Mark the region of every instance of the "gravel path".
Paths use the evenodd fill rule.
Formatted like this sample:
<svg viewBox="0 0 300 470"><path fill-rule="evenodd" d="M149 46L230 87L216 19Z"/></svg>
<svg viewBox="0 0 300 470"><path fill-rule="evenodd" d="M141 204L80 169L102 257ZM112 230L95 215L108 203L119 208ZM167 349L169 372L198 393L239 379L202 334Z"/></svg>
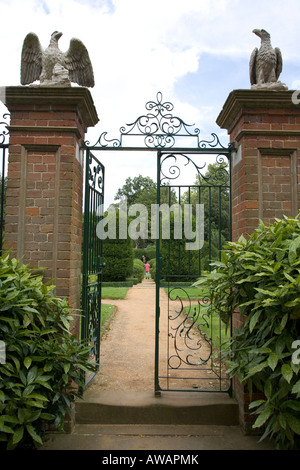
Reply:
<svg viewBox="0 0 300 470"><path fill-rule="evenodd" d="M100 390L123 391L154 391L155 326L155 283L149 279L144 279L142 283L129 289L125 300L114 300L104 299L103 303L108 303L116 306L116 311L108 329L101 341L100 348L100 371L88 387L93 391ZM168 297L163 287L160 291L160 374L168 375L166 364L167 358L175 354L172 360L177 368L178 357L172 349L172 341L168 344L168 327L167 323L168 315L181 307L175 302L168 307ZM210 348L197 330L192 329L188 334L188 338L182 334L178 335L178 343L183 357L189 356L189 360L197 364L199 360L211 356ZM208 364L203 366L201 372L195 370L186 372L189 368L188 366L183 372L191 378L187 380L169 380L169 388L196 388L213 389L220 384L211 370L210 360ZM171 371L173 377L182 376L182 369L175 369ZM196 346L194 351L186 348L186 342L192 342L192 346ZM160 383L163 388L167 388L166 379L161 379ZM179 317L178 322L182 323L182 317Z"/></svg>
<svg viewBox="0 0 300 470"><path fill-rule="evenodd" d="M101 342L100 349L100 371L91 383L91 389L96 387L100 390L139 391L154 390L154 362L155 340L155 283L149 279L145 279L142 283L128 290L125 300L112 300L104 299L104 303L109 303L116 306L117 310L111 322L110 327Z"/></svg>

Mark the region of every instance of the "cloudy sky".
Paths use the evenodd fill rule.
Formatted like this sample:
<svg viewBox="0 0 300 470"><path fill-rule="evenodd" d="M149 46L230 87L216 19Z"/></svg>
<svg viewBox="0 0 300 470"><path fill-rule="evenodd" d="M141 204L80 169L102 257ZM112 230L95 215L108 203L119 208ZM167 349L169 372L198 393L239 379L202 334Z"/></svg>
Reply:
<svg viewBox="0 0 300 470"><path fill-rule="evenodd" d="M248 65L252 50L259 45L259 38L252 33L253 28L264 28L271 33L273 46L280 46L284 61L284 68L280 80L287 84L290 89L300 87L300 0L179 0L0 0L1 26L0 30L1 50L1 61L0 86L20 85L20 58L23 41L27 33L32 31L37 34L43 47L47 48L51 34L55 29L64 32L59 44L63 51L67 51L71 37L80 38L87 48L94 68L95 86L91 91L100 121L96 127L88 131L87 138L93 144L102 132L107 131L110 138L119 137L119 127L133 121L145 111L145 102L155 99L158 91L162 92L164 100L174 103L174 113L188 123L200 128L203 139L215 132L220 136L224 145L228 143L227 131L220 130L216 124L216 119L228 95L233 89L250 88ZM155 178L155 155L130 155L121 153L116 156L111 154L102 157L106 167L106 188L107 202L111 202L117 190L125 181L126 177L141 174Z"/></svg>

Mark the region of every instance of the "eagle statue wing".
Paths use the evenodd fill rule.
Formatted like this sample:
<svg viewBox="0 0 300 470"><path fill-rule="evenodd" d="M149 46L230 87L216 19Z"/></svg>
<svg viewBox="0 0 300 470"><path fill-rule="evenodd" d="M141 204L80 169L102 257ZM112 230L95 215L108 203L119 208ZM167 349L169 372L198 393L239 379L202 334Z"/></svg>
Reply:
<svg viewBox="0 0 300 470"><path fill-rule="evenodd" d="M250 79L251 85L255 85L257 83L256 70L256 60L258 52L258 48L255 48L252 53L250 59L249 70L250 68Z"/></svg>
<svg viewBox="0 0 300 470"><path fill-rule="evenodd" d="M70 81L77 83L81 86L90 87L94 87L94 77L93 70L89 55L87 50L83 43L79 39L73 38L70 42L69 50L65 53L64 57L67 68L69 72L69 77Z"/></svg>
<svg viewBox="0 0 300 470"><path fill-rule="evenodd" d="M283 67L283 61L281 51L277 46L275 49L276 56L277 58L276 70L275 71L277 81L282 71Z"/></svg>
<svg viewBox="0 0 300 470"><path fill-rule="evenodd" d="M31 32L32 33L28 33L24 40L21 57L21 84L24 85L29 84L39 79L42 69L42 57L43 51L38 37L36 34Z"/></svg>

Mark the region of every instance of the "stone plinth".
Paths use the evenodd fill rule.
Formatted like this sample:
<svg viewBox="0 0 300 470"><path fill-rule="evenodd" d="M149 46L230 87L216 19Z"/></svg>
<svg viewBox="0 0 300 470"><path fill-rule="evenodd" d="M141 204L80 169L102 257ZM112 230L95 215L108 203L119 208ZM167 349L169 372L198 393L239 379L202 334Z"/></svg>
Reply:
<svg viewBox="0 0 300 470"><path fill-rule="evenodd" d="M34 269L44 267L45 281L53 279L56 286L55 295L67 298L74 309L80 309L81 257L82 228L83 170L83 156L80 148L84 141L84 136L87 128L96 125L98 118L89 89L79 87L69 88L32 87L6 87L6 105L11 115L9 157L7 184L5 239L5 250L10 249L12 254Z"/></svg>

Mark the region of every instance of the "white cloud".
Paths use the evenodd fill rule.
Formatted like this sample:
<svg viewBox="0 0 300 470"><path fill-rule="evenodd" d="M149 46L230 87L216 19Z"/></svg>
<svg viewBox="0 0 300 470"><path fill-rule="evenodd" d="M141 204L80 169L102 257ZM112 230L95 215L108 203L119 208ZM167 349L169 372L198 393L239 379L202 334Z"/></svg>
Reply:
<svg viewBox="0 0 300 470"><path fill-rule="evenodd" d="M47 47L51 33L55 30L60 30L64 33L60 41L60 48L67 51L71 37L79 37L88 49L93 65L96 84L91 91L100 119L98 126L88 132L89 141L95 142L102 131L108 131L110 138L118 137L120 126L132 121L145 112L144 103L155 98L157 92L161 91L165 100L173 102L175 106L174 113L186 121L208 131L217 132L215 120L223 105L217 98L210 104L201 100L216 81L215 75L200 85L194 82L194 97L183 89L178 90L188 75L196 81L202 72L204 54L206 63L215 61L214 74L219 76L219 87L222 87L222 77L226 77L226 86L230 87L230 78L235 86L239 86L234 77L244 76L242 87L248 86L248 65L243 74L231 68L233 59L245 65L249 59L253 48L259 45L258 38L251 32L259 26L271 32L273 45L281 48L284 60L284 72L281 79L290 86L296 80L300 80L300 57L299 0L243 0L123 0L0 0L1 22L0 36L1 46L1 63L0 86L19 85L21 51L24 38L29 31L37 32L43 47ZM112 168L108 159L107 177L118 187L122 185L128 175L139 169L150 172L149 157L139 157L131 163L121 155ZM152 173L155 179L155 162ZM291 75L298 72L299 76Z"/></svg>

